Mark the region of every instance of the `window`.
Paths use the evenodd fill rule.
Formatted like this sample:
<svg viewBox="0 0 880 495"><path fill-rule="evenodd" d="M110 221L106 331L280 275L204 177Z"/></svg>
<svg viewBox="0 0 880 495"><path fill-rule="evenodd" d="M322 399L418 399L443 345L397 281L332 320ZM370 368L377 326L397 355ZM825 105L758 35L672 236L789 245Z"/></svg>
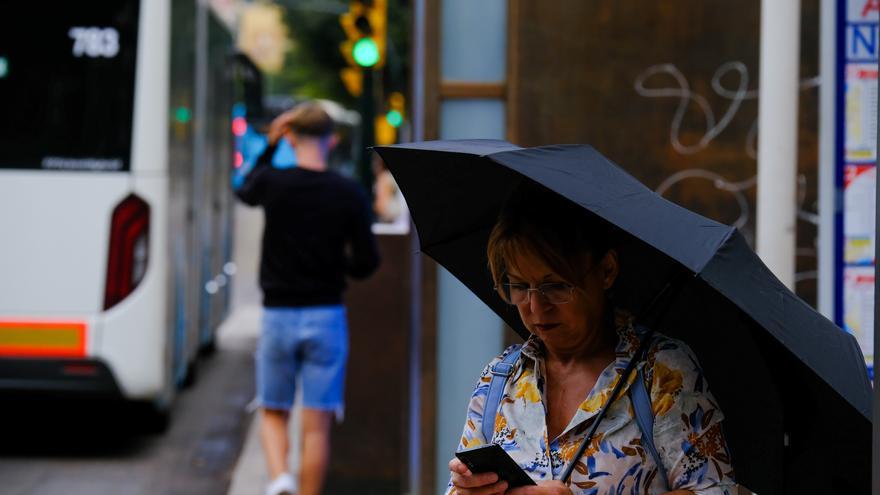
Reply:
<svg viewBox="0 0 880 495"><path fill-rule="evenodd" d="M34 169L120 171L130 168L139 1L91 0L87 2L17 2L13 13L0 16L0 150L0 169Z"/></svg>

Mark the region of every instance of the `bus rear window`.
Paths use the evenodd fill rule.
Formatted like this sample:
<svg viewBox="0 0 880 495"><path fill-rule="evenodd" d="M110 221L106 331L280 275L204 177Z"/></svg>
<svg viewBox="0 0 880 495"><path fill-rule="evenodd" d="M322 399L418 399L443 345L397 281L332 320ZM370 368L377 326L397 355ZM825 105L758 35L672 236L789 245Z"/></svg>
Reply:
<svg viewBox="0 0 880 495"><path fill-rule="evenodd" d="M91 0L86 2L15 2L14 15L0 15L0 140L0 169L25 169L119 171L130 170L139 0Z"/></svg>

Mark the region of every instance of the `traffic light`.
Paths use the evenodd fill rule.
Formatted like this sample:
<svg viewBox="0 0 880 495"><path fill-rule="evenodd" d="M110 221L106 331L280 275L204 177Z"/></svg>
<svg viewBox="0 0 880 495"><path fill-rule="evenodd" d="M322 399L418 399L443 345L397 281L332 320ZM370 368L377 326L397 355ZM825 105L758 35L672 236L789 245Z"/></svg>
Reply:
<svg viewBox="0 0 880 495"><path fill-rule="evenodd" d="M375 130L376 144L381 145L387 145L396 143L398 138L398 130L403 123L405 112L405 99L402 93L395 92L390 94L387 101L387 111L383 114L378 115L375 120Z"/></svg>
<svg viewBox="0 0 880 495"><path fill-rule="evenodd" d="M341 77L348 91L354 96L359 96L362 91L362 69L367 68L371 69L383 67L385 62L387 13L387 0L355 0L350 3L349 11L340 15L339 20L347 39L341 44L340 49L350 66L341 70Z"/></svg>
<svg viewBox="0 0 880 495"><path fill-rule="evenodd" d="M405 113L405 98L401 92L392 92L388 99L388 106L389 108L385 115L386 120L388 124L395 128L399 128L403 124Z"/></svg>
<svg viewBox="0 0 880 495"><path fill-rule="evenodd" d="M341 50L351 66L378 68L383 67L385 62L387 14L387 0L355 0L350 3L349 11L340 15L340 22L348 39L342 43Z"/></svg>

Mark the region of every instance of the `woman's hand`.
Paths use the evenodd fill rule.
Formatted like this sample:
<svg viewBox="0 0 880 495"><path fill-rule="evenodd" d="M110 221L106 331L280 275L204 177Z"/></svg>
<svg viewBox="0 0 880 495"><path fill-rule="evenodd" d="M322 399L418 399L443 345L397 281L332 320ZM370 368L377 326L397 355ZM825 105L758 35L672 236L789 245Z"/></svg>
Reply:
<svg viewBox="0 0 880 495"><path fill-rule="evenodd" d="M506 481L499 480L497 473L485 473L473 474L458 458L454 458L448 462L451 473L451 480L457 494L464 495L487 495L504 494L508 485Z"/></svg>
<svg viewBox="0 0 880 495"><path fill-rule="evenodd" d="M557 480L555 480L538 482L538 486L525 486L516 488L506 492L506 495L572 495L572 492L568 486Z"/></svg>

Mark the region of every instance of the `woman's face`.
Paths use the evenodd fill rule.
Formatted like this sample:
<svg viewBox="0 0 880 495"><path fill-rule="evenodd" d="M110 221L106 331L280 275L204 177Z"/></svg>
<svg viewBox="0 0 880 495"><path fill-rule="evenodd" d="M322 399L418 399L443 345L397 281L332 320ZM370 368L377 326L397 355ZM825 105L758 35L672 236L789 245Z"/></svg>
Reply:
<svg viewBox="0 0 880 495"><path fill-rule="evenodd" d="M571 301L563 304L551 304L538 291L531 291L528 302L517 305L518 312L528 330L539 337L550 351L573 352L591 348L602 340L605 305L604 291L612 285L617 275L617 253L611 249L598 263L588 256L588 261L591 265L581 288L574 288ZM510 284L526 284L532 289L548 283L565 283L564 279L547 266L545 262L536 256L523 254L517 257L509 265L508 275Z"/></svg>

